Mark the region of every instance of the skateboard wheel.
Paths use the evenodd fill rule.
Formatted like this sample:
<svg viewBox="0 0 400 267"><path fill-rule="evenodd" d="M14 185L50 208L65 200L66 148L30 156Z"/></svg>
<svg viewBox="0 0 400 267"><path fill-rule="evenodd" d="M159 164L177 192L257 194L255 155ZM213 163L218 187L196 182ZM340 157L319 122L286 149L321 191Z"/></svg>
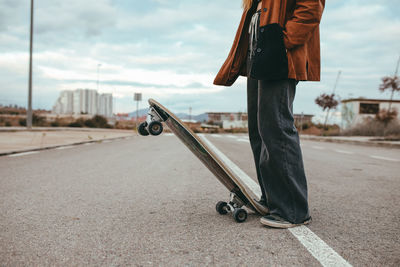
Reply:
<svg viewBox="0 0 400 267"><path fill-rule="evenodd" d="M235 209L233 213L233 216L236 222L240 223L245 221L247 218L247 211L241 208L237 209Z"/></svg>
<svg viewBox="0 0 400 267"><path fill-rule="evenodd" d="M227 208L227 203L222 201L219 201L216 205L216 209L219 214L224 215L228 213Z"/></svg>
<svg viewBox="0 0 400 267"><path fill-rule="evenodd" d="M152 123L151 121L148 127L148 130L150 134L156 136L162 133L163 129L163 127L161 123L161 122L156 121L152 121Z"/></svg>
<svg viewBox="0 0 400 267"><path fill-rule="evenodd" d="M146 128L147 124L147 122L144 122L140 124L138 128L138 131L140 135L144 136L148 136L149 134L149 133Z"/></svg>

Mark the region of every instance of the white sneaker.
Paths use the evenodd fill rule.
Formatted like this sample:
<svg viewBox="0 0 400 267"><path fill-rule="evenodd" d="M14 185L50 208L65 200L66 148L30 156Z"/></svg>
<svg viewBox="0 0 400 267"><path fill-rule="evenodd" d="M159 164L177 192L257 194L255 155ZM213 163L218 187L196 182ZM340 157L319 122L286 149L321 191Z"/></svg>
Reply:
<svg viewBox="0 0 400 267"><path fill-rule="evenodd" d="M291 223L280 217L279 216L270 214L270 215L265 216L260 219L260 222L264 225L275 228L279 228L283 229L290 228L298 226L305 225L309 224L312 220L311 217L310 217L303 222L298 224L295 224Z"/></svg>

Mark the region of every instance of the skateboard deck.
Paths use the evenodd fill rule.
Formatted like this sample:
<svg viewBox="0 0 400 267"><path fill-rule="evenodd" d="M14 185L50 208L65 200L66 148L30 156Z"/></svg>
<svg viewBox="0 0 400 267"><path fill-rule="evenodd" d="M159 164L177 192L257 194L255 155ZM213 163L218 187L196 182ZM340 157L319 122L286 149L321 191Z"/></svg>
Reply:
<svg viewBox="0 0 400 267"><path fill-rule="evenodd" d="M169 128L200 160L230 192L230 198L228 202L219 201L215 207L220 214L224 214L231 212L236 221L241 222L246 220L247 216L247 211L241 208L244 206L262 215L266 214L268 210L257 202L261 195L258 184L248 177L244 177L237 174L237 172L225 164L227 160L220 153L215 153L217 149L204 137L200 138L178 118L169 110L153 99L148 99L150 105L147 120L139 125L138 131L142 135L158 135L162 133L163 129L162 122L164 122Z"/></svg>

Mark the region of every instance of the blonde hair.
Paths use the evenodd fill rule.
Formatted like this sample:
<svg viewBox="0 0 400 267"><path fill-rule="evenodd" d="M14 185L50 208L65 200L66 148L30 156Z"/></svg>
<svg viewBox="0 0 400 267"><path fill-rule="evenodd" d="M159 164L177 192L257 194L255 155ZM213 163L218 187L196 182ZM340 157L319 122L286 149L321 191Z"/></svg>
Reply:
<svg viewBox="0 0 400 267"><path fill-rule="evenodd" d="M249 10L251 8L253 0L243 0L243 6L244 10Z"/></svg>

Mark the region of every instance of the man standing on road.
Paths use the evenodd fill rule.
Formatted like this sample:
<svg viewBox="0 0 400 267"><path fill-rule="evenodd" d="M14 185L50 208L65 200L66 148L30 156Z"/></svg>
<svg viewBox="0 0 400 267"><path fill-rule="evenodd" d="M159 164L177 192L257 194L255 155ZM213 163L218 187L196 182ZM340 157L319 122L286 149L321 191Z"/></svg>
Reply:
<svg viewBox="0 0 400 267"><path fill-rule="evenodd" d="M261 218L261 223L268 226L278 228L287 228L307 224L312 220L309 214L307 186L299 140L298 133L294 125L293 110L293 103L296 90L296 86L299 81L320 81L320 55L319 24L325 4L325 0L243 0L244 12L231 50L226 60L215 79L214 84L219 85L230 86L235 82L239 75L247 76L247 91L249 135L256 165L258 179L262 193L260 203L268 207L269 214Z"/></svg>

